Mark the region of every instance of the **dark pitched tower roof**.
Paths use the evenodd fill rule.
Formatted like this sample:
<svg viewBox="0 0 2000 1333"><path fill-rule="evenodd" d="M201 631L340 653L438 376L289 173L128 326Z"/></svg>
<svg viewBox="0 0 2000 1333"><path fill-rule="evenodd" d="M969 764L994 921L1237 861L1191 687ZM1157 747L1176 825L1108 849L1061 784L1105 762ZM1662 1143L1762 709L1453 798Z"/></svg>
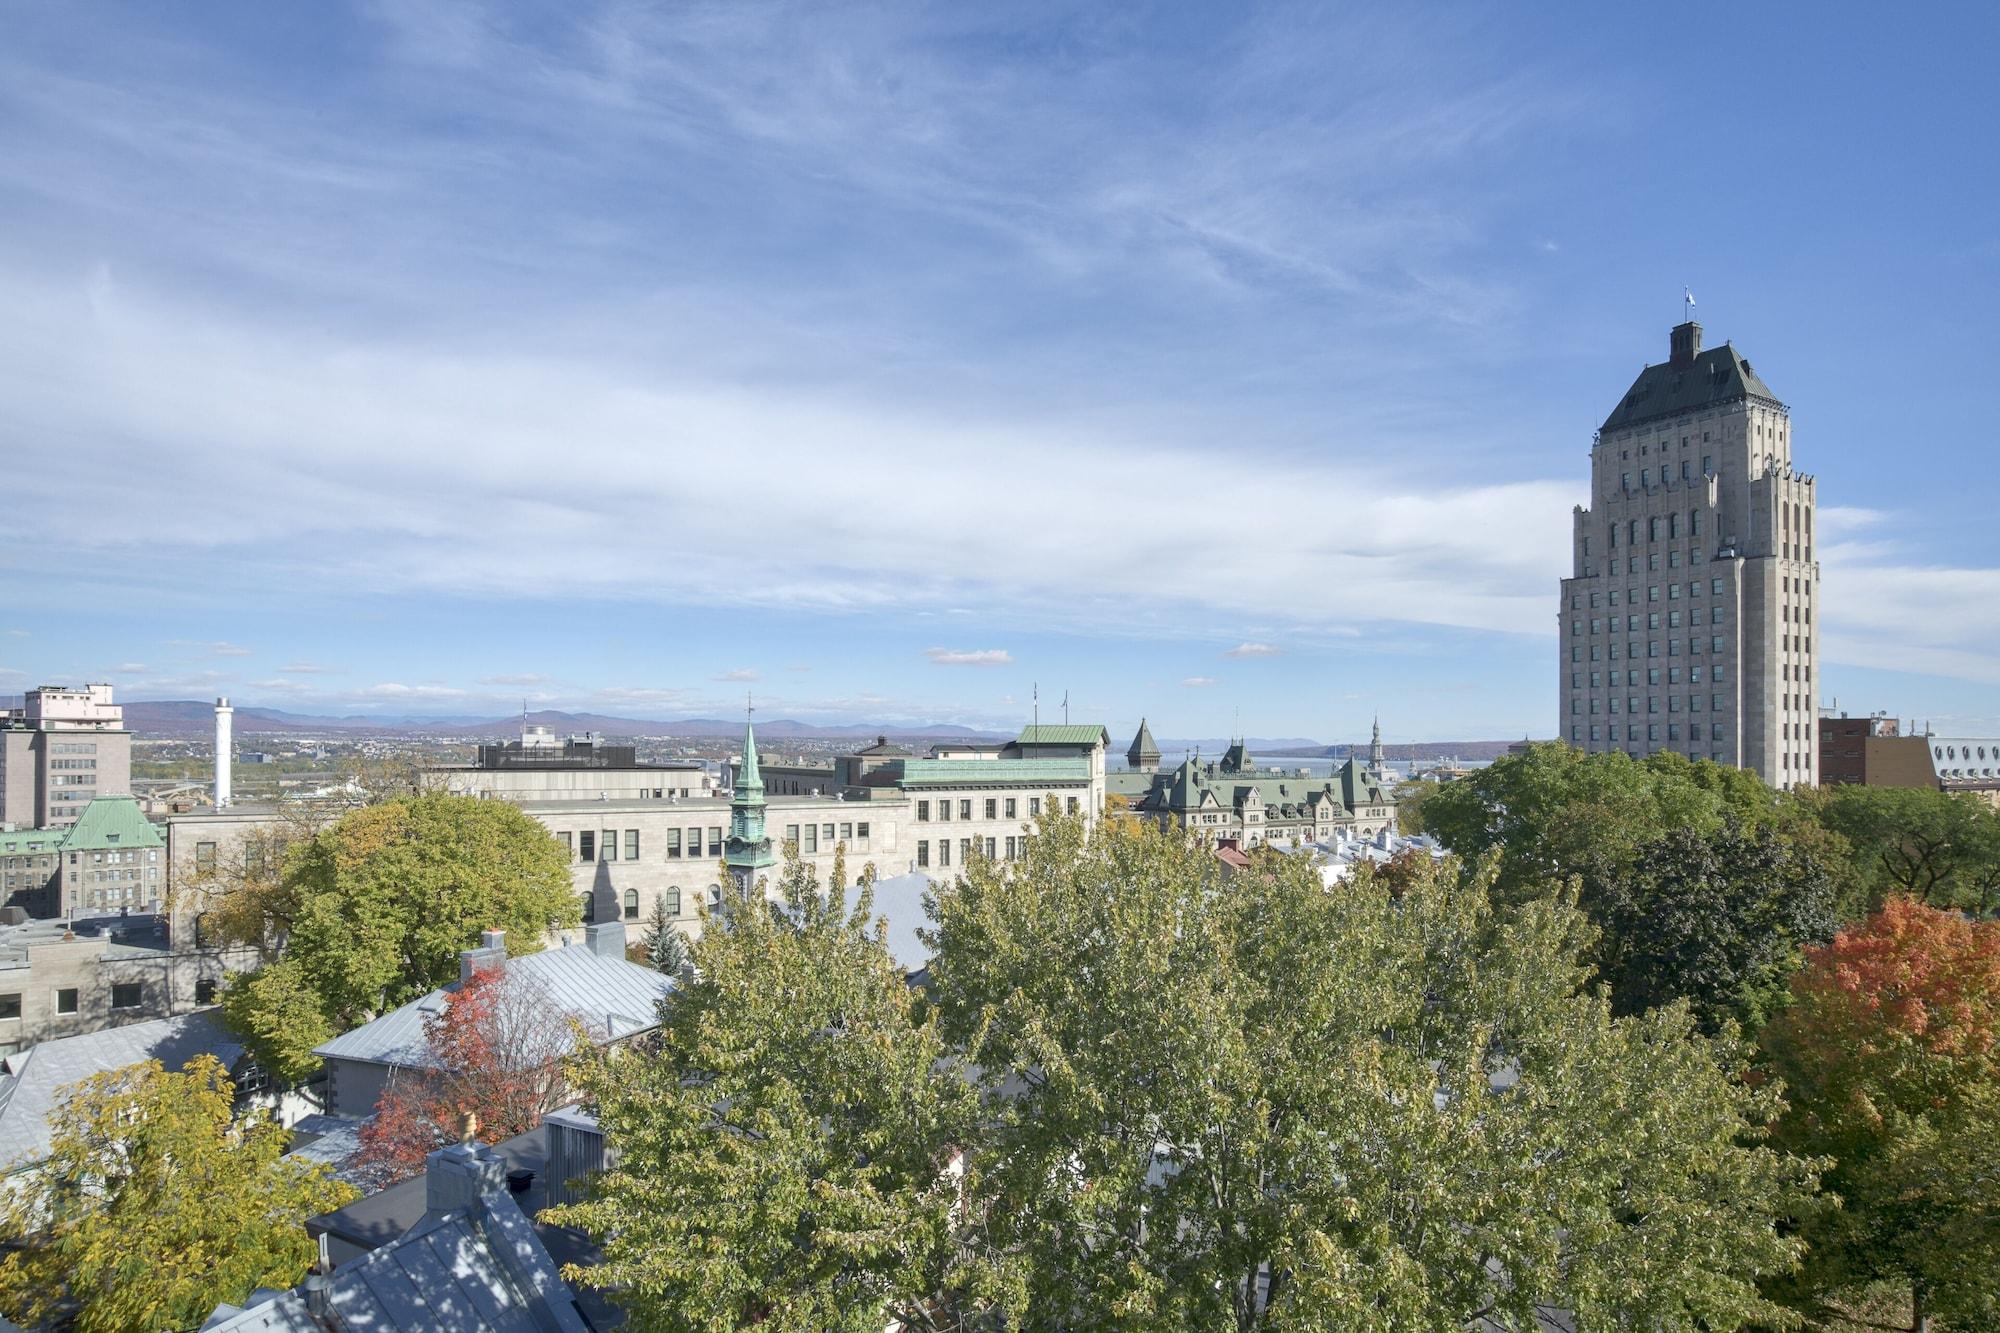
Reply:
<svg viewBox="0 0 2000 1333"><path fill-rule="evenodd" d="M1700 348L1700 325L1689 323L1675 328L1669 361L1645 367L1600 428L1600 433L1623 429L1648 421L1750 398L1758 399L1778 407L1784 406L1754 371L1749 360L1741 356L1730 344L1703 352Z"/></svg>
<svg viewBox="0 0 2000 1333"><path fill-rule="evenodd" d="M1156 767L1160 763L1162 756L1145 719L1143 718L1127 752L1128 764L1134 768Z"/></svg>

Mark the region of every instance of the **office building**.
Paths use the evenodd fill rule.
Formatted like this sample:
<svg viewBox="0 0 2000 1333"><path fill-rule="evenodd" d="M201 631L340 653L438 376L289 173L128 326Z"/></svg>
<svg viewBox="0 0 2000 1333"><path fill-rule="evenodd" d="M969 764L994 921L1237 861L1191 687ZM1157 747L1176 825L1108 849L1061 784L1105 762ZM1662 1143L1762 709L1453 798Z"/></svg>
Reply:
<svg viewBox="0 0 2000 1333"><path fill-rule="evenodd" d="M1591 500L1572 514L1572 576L1562 581L1559 608L1560 735L1584 750L1645 755L1664 749L1752 770L1780 789L1817 783L1819 750L1816 705L1818 570L1814 541L1815 479L1794 469L1789 410L1733 346L1702 350L1702 327L1690 321L1671 330L1669 359L1644 369L1598 430L1591 451Z"/></svg>
<svg viewBox="0 0 2000 1333"><path fill-rule="evenodd" d="M130 795L131 733L124 728L122 708L113 702L113 690L109 684L89 684L80 689L46 685L26 692L22 707L0 714L0 828L29 829L65 827L75 821L94 797Z"/></svg>

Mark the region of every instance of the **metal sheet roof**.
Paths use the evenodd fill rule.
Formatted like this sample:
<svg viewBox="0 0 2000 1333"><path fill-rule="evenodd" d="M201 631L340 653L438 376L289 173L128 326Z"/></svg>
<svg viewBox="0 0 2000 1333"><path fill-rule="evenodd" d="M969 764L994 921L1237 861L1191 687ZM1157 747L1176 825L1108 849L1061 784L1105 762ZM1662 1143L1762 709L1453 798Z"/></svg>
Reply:
<svg viewBox="0 0 2000 1333"><path fill-rule="evenodd" d="M674 986L670 977L621 958L598 954L583 946L572 945L509 958L504 965L509 977L525 977L544 988L554 1005L579 1018L599 1042L621 1038L657 1025L656 1005ZM321 1057L355 1060L413 1068L430 1067L430 1058L423 1017L443 1010L446 995L458 987L454 982L316 1047Z"/></svg>
<svg viewBox="0 0 2000 1333"><path fill-rule="evenodd" d="M226 1031L211 1010L174 1017L124 1025L87 1034L44 1041L3 1061L8 1077L0 1080L0 1170L19 1170L46 1159L52 1141L48 1119L60 1089L90 1076L157 1058L166 1069L177 1071L197 1055L212 1054L226 1067L232 1067L244 1052L240 1041Z"/></svg>
<svg viewBox="0 0 2000 1333"><path fill-rule="evenodd" d="M1023 729L1016 741L1017 745L1070 745L1089 746L1109 743L1109 733L1101 724L1030 724Z"/></svg>

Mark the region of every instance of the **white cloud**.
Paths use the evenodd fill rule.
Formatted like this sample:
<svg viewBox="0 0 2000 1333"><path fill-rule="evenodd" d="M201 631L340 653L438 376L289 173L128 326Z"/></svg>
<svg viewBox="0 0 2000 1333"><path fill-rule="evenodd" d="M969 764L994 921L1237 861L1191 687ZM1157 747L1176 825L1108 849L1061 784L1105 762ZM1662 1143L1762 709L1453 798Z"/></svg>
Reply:
<svg viewBox="0 0 2000 1333"><path fill-rule="evenodd" d="M251 655L251 650L227 641L213 641L209 642L186 640L170 640L169 646L177 648L199 650L216 657L243 657Z"/></svg>
<svg viewBox="0 0 2000 1333"><path fill-rule="evenodd" d="M1002 649L990 649L968 650L935 647L924 650L924 656L935 664L945 666L968 666L981 667L1007 665L1013 662L1012 654Z"/></svg>
<svg viewBox="0 0 2000 1333"><path fill-rule="evenodd" d="M1230 658L1250 658L1278 656L1282 653L1282 649L1266 643L1246 641L1224 652L1222 656Z"/></svg>
<svg viewBox="0 0 2000 1333"><path fill-rule="evenodd" d="M296 661L277 668L280 673L286 675L306 675L341 674L341 668L307 662Z"/></svg>
<svg viewBox="0 0 2000 1333"><path fill-rule="evenodd" d="M1203 688L1212 686L1217 683L1217 678L1202 676L1194 676L1182 679L1180 683L1183 687L1196 688Z"/></svg>
<svg viewBox="0 0 2000 1333"><path fill-rule="evenodd" d="M530 687L548 684L550 677L539 673L515 673L513 674L500 674L481 677L479 684L491 686Z"/></svg>
<svg viewBox="0 0 2000 1333"><path fill-rule="evenodd" d="M761 679L761 675L756 669L744 667L727 670L716 675L711 678L719 682L731 682L742 683L755 682Z"/></svg>
<svg viewBox="0 0 2000 1333"><path fill-rule="evenodd" d="M125 662L110 668L112 674L128 675L148 673L152 668L145 664L133 662Z"/></svg>
<svg viewBox="0 0 2000 1333"><path fill-rule="evenodd" d="M393 682L385 682L369 686L362 694L375 699L434 700L454 700L466 698L468 693L465 689L437 684L421 684L415 685Z"/></svg>

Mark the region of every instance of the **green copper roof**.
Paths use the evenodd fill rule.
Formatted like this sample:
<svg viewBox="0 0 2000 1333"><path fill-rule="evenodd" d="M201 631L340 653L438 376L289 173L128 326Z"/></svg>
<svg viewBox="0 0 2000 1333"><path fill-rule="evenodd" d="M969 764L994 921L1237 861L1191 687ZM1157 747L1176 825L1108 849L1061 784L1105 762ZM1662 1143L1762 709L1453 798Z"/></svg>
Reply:
<svg viewBox="0 0 2000 1333"><path fill-rule="evenodd" d="M743 757L739 769L737 780L737 787L753 787L762 789L753 725L746 720Z"/></svg>
<svg viewBox="0 0 2000 1333"><path fill-rule="evenodd" d="M1024 729L1015 743L1019 745L1074 745L1087 746L1110 742L1108 732L1101 724L1031 724Z"/></svg>
<svg viewBox="0 0 2000 1333"><path fill-rule="evenodd" d="M160 848L165 844L157 828L146 818L137 801L130 797L99 797L89 803L80 817L68 830L62 845L63 850L102 850L112 848ZM8 839L0 836L0 844Z"/></svg>

